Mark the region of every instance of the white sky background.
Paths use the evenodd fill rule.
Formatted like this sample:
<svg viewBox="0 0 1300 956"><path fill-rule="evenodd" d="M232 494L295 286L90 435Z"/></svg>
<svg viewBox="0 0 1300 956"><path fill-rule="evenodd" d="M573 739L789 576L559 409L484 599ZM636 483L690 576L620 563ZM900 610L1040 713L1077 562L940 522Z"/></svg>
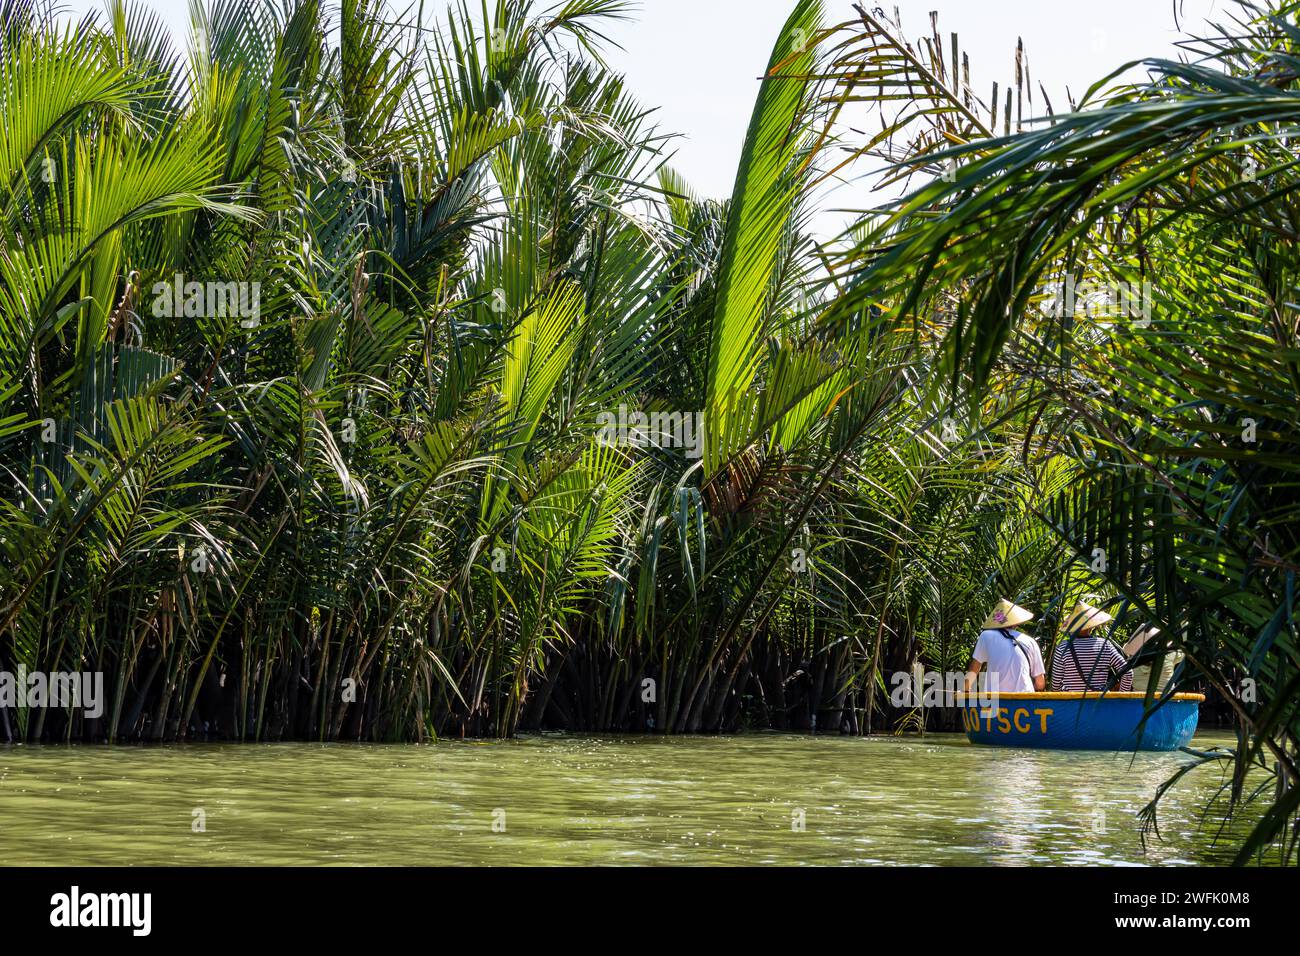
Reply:
<svg viewBox="0 0 1300 956"><path fill-rule="evenodd" d="M657 106L660 130L680 133L673 164L702 196L729 196L758 84L778 31L793 6L792 0L642 0L634 22L614 23L608 33L624 49L607 51L611 66L626 73L630 89L644 106ZM1183 28L1196 32L1207 16L1226 23L1237 8L1235 0L1089 0L1082 4L1060 0L863 0L865 6L899 7L906 36L913 39L929 33L929 12L937 9L946 51L949 31L957 31L972 63L972 89L985 100L995 79L1002 85L1014 78L1014 53L1017 37L1024 37L1035 88L1035 107L1042 109L1036 88L1042 82L1058 112L1067 108L1066 87L1079 99L1090 84L1127 61L1156 56L1175 57L1174 4L1181 4ZM188 0L145 0L172 27L181 48L188 33ZM824 0L832 23L854 15L849 0ZM101 0L62 0L71 13L103 8ZM395 0L390 7L403 10L407 0ZM439 0L425 0L426 11L439 5ZM539 10L552 5L538 0Z"/></svg>

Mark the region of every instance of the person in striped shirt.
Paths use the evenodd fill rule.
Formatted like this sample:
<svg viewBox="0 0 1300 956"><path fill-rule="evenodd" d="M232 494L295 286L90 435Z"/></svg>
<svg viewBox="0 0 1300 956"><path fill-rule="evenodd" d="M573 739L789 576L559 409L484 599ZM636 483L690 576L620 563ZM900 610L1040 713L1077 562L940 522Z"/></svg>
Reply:
<svg viewBox="0 0 1300 956"><path fill-rule="evenodd" d="M1080 600L1064 627L1068 636L1055 647L1052 659L1052 687L1054 691L1101 691L1105 690L1132 691L1133 673L1126 669L1127 659L1118 647L1110 641L1095 633L1097 629L1113 620L1111 615Z"/></svg>

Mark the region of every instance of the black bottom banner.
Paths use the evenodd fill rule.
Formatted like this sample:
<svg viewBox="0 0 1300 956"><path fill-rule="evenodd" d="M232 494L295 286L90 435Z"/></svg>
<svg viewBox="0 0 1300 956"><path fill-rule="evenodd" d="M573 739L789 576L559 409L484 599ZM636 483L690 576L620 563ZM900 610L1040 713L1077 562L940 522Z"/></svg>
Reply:
<svg viewBox="0 0 1300 956"><path fill-rule="evenodd" d="M7 942L35 935L116 937L129 945L151 941L191 941L210 934L225 939L363 944L422 937L422 931L473 933L475 926L519 929L543 918L549 929L572 920L582 935L621 939L639 919L652 919L657 934L669 926L724 929L730 945L749 936L762 945L774 922L832 925L811 915L837 903L864 920L843 925L845 933L912 932L927 926L944 935L943 949L987 935L1005 936L993 914L1014 912L1016 933L1066 934L1080 940L1113 933L1152 942L1168 934L1197 934L1222 946L1255 930L1292 935L1297 925L1293 873L1279 870L1021 868L1017 869L825 868L676 869L660 868L528 869L205 868L0 869L0 913Z"/></svg>

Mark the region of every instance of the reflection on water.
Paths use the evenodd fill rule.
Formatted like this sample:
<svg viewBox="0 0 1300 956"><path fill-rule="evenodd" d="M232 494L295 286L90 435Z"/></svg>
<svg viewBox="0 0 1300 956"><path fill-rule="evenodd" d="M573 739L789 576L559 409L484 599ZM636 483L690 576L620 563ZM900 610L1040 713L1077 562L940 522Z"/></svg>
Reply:
<svg viewBox="0 0 1300 956"><path fill-rule="evenodd" d="M1220 782L1218 769L1204 767L1181 781L1161 804L1161 840L1142 846L1136 814L1160 783L1189 758L1180 754L1125 755L974 747L956 734L887 740L762 734L736 737L661 738L539 736L504 742L444 742L428 745L199 745L159 748L0 748L0 860L7 864L808 864L867 863L963 865L1221 863L1230 859L1229 847L1212 848L1213 822L1201 827L1199 813ZM1207 735L1196 746L1230 743ZM205 832L194 832L199 810Z"/></svg>

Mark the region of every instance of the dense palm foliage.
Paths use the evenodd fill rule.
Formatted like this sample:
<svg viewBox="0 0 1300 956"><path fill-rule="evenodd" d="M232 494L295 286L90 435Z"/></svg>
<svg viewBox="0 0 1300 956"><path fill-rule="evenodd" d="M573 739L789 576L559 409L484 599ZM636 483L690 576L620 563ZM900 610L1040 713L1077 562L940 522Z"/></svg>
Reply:
<svg viewBox="0 0 1300 956"><path fill-rule="evenodd" d="M604 29L629 11L623 0L454 4L434 22L393 16L380 0L223 0L198 8L185 55L143 8L111 2L105 16L66 24L25 0L6 0L0 46L0 596L0 668L108 674L107 712L5 709L21 739L413 739L534 729L700 731L756 726L865 732L920 723L887 704L889 673L964 667L978 621L999 594L1043 609L1043 641L1081 592L1107 596L1124 626L1157 622L1166 638L1152 653L1187 652L1180 683L1207 682L1232 705L1243 734L1232 779L1239 803L1265 770L1277 800L1251 847L1283 839L1296 810L1297 654L1294 620L1297 333L1293 307L1294 157L1287 145L1298 80L1294 16L1256 21L1213 43L1199 64L1154 64L1152 82L1036 124L1027 61L1018 50L1015 82L976 97L956 37L913 43L866 9L837 24L816 0L798 0L772 51L728 202L699 198L668 164L672 142L603 61ZM825 186L883 161L886 183L925 180L892 210L864 215L837 241L817 243L812 229ZM1151 323L1095 322L1043 306L1046 286L1069 275L1154 288ZM615 409L702 423L702 441L607 440L601 425ZM187 285L236 287L256 309L219 308ZM862 139L861 111L881 114L880 134Z"/></svg>
<svg viewBox="0 0 1300 956"><path fill-rule="evenodd" d="M1296 487L1300 464L1300 323L1295 304L1300 188L1294 147L1296 106L1300 101L1300 38L1294 2L1248 11L1230 28L1187 44L1183 61L1148 61L1149 81L1119 89L1084 109L1009 135L952 135L926 138L909 160L956 165L860 232L837 266L855 280L825 321L843 321L864 301L888 303L890 328L939 308L946 314L931 393L968 410L980 431L1018 441L1035 486L1032 511L1104 584L1121 622L1155 622L1163 633L1146 657L1184 652L1174 686L1207 683L1231 706L1241 732L1239 749L1203 755L1206 762L1232 761L1229 801L1236 807L1263 792L1276 799L1242 850L1242 859L1277 840L1293 855L1297 834L1297 745L1300 740L1300 647L1296 633L1295 586L1300 563ZM1071 278L1091 285L1072 306L1059 301ZM846 69L841 80L849 87L863 79Z"/></svg>
<svg viewBox="0 0 1300 956"><path fill-rule="evenodd" d="M980 449L954 456L923 423L926 350L855 315L829 336L816 323L830 296L808 293L825 260L808 231L829 103L811 78L824 14L812 0L798 3L772 53L772 77L761 85L730 203L698 199L667 164L667 140L601 59L601 30L626 7L616 0L572 0L545 11L514 0L482 10L454 5L440 22L392 21L380 3L348 0L332 12L315 3L220 2L200 9L186 57L143 10L112 4L106 17L66 25L23 3L9 4L3 50L4 316L4 664L29 670L106 672L112 697L104 717L18 708L12 732L27 739L414 738L439 734L508 734L521 727L690 731L748 726L880 728L879 674L911 663L933 635L959 667L970 621L1003 583L978 570L1008 545L1000 530L1025 503L1012 469ZM601 439L601 415L620 408L703 421L701 443ZM238 283L257 315L191 296L188 283Z"/></svg>

